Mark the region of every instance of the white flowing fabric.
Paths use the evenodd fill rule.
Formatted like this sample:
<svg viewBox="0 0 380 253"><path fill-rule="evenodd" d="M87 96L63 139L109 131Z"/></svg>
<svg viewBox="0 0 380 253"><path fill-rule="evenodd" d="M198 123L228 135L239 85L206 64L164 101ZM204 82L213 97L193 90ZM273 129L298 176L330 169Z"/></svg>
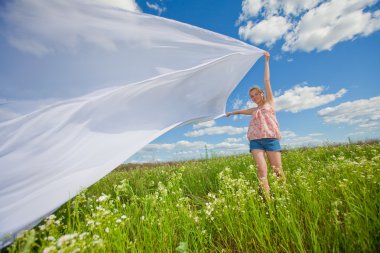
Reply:
<svg viewBox="0 0 380 253"><path fill-rule="evenodd" d="M228 96L262 54L262 50L228 37L171 20L102 5L89 5L88 1L24 0L7 3L0 16L5 25L9 48L0 54L6 57L8 69L0 72L2 111L12 116L0 123L0 247L10 243L17 233L34 225L84 188L96 182L151 141L176 126L193 121L208 120L223 115ZM11 70L16 66L20 68L18 72Z"/></svg>

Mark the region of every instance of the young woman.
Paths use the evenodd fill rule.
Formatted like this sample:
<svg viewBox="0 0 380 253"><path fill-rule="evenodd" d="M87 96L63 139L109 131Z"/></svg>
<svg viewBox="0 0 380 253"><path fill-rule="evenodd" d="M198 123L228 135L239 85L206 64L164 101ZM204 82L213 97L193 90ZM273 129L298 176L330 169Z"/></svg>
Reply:
<svg viewBox="0 0 380 253"><path fill-rule="evenodd" d="M265 155L267 156L272 167L277 176L282 179L285 179L285 175L282 169L281 154L281 147L279 142L280 138L280 131L275 112L275 105L270 83L269 62L270 54L265 51L265 67L264 80L266 96L264 93L259 87L254 87L249 90L249 94L252 100L258 106L253 108L231 112L227 112L226 116L239 114L252 115L252 118L249 125L247 136L250 142L250 151L257 165L259 178L262 189L268 194L270 189L267 177L267 165Z"/></svg>

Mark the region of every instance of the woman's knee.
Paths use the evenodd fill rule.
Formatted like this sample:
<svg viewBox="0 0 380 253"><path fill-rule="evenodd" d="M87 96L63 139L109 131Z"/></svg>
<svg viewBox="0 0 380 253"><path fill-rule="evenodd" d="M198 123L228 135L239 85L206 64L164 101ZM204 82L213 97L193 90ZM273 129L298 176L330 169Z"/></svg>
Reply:
<svg viewBox="0 0 380 253"><path fill-rule="evenodd" d="M265 158L265 154L264 151L260 150L253 150L252 153L252 155L256 163L258 171L258 174L259 178L266 178L267 176L267 166Z"/></svg>
<svg viewBox="0 0 380 253"><path fill-rule="evenodd" d="M272 168L275 173L277 176L277 177L284 178L285 178L285 174L282 168L282 166L274 166L273 164Z"/></svg>
<svg viewBox="0 0 380 253"><path fill-rule="evenodd" d="M271 165L271 169L272 168L275 173L276 171L276 173L281 171L282 169L282 168L281 164L273 164L275 165Z"/></svg>
<svg viewBox="0 0 380 253"><path fill-rule="evenodd" d="M256 171L258 171L258 175L261 180L262 178L265 179L267 178L267 170L266 166L265 168L258 166L258 170Z"/></svg>

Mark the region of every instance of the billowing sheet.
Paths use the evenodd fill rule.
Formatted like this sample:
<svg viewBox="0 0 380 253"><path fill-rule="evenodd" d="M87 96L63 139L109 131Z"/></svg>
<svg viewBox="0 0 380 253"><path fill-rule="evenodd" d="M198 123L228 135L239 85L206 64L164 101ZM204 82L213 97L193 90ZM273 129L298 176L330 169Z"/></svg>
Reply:
<svg viewBox="0 0 380 253"><path fill-rule="evenodd" d="M264 51L234 39L192 26L158 17L78 0L16 0L6 2L1 8L1 26L2 34L0 46L0 202L0 246L7 245L20 230L29 228L79 192L81 188L90 186L150 142L170 129L187 122L211 119L223 114L228 96Z"/></svg>

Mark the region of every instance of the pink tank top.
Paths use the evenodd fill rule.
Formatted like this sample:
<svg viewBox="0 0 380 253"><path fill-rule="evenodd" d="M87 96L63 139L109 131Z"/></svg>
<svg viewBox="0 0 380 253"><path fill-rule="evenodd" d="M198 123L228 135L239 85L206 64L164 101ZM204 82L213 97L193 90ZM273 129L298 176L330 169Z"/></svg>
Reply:
<svg viewBox="0 0 380 253"><path fill-rule="evenodd" d="M279 126L274 109L272 107L269 103L265 103L263 106L255 108L252 114L252 118L249 125L247 135L248 140L260 139L265 138L274 138L281 139L280 133Z"/></svg>

